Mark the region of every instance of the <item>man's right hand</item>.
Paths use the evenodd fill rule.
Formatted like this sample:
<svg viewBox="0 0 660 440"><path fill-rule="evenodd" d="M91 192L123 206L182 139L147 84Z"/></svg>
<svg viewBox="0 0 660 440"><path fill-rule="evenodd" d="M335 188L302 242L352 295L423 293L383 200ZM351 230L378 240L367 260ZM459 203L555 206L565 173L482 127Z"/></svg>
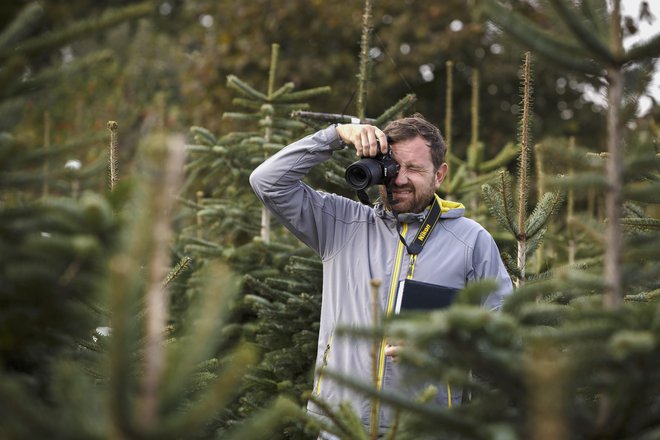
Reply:
<svg viewBox="0 0 660 440"><path fill-rule="evenodd" d="M385 154L388 150L387 138L384 132L375 126L363 124L336 124L337 133L344 143L354 145L357 155L361 157L372 157L376 156L378 152ZM380 150L377 146L380 145Z"/></svg>

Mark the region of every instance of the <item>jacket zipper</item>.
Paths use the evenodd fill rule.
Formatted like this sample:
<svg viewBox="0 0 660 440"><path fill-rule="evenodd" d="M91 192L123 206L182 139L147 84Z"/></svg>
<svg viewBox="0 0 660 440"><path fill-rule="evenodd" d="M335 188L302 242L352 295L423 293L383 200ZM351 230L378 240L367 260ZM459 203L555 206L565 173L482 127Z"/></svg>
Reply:
<svg viewBox="0 0 660 440"><path fill-rule="evenodd" d="M396 291L397 291L398 280L401 270L402 260L404 247L403 243L399 241L396 257L392 273L390 286L386 310L386 317L389 318L392 314L394 307ZM384 337L381 342L378 359L377 390L382 391L385 360L385 353L386 341ZM372 405L372 422L378 423L379 410L378 405ZM408 227L404 222L401 234L405 237Z"/></svg>
<svg viewBox="0 0 660 440"><path fill-rule="evenodd" d="M334 333L333 332L330 336L328 343L326 347L323 356L323 360L317 381L315 393L320 396L321 388L321 384L325 370L327 366Z"/></svg>
<svg viewBox="0 0 660 440"><path fill-rule="evenodd" d="M398 283L398 279L400 274L404 247L403 243L399 242L396 259L392 273L386 313L386 317L389 318L392 314ZM383 338L380 349L378 361L379 363L378 369L377 386L378 391L382 391L385 360L385 352L386 340ZM452 406L452 395L450 383L447 383L447 392L448 400L447 405L450 409ZM376 407L372 409L372 420L375 420L375 418L378 414L379 409ZM404 223L401 234L404 238L406 236L407 228L407 224ZM414 267L412 263L409 268L408 278L412 278ZM416 255L414 255L412 261L416 260Z"/></svg>

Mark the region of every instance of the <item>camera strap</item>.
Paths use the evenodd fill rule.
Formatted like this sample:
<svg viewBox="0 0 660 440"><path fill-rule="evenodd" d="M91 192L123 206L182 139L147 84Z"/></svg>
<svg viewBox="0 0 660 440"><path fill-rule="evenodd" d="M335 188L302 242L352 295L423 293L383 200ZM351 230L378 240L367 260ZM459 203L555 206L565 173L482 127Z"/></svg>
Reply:
<svg viewBox="0 0 660 440"><path fill-rule="evenodd" d="M370 206L371 204L370 200L368 195L364 189L360 189L362 190L356 190L356 193L360 202L366 205Z"/></svg>
<svg viewBox="0 0 660 440"><path fill-rule="evenodd" d="M427 239L429 238L431 234L442 214L440 199L438 195L434 193L434 200L428 212L413 241L410 245L406 243L405 239L399 232L399 238L407 250L409 255L415 256L421 252Z"/></svg>
<svg viewBox="0 0 660 440"><path fill-rule="evenodd" d="M356 194L360 202L370 207L372 204L369 197L367 193L364 189L359 189L361 190L356 190ZM395 202L393 195L392 188L391 184L386 186L386 190L388 203L392 206Z"/></svg>

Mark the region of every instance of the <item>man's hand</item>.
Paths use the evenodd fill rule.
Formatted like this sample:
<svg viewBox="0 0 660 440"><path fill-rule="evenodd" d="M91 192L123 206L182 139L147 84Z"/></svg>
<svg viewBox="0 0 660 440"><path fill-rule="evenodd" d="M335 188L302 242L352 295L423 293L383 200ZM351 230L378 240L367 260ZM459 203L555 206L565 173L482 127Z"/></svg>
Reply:
<svg viewBox="0 0 660 440"><path fill-rule="evenodd" d="M388 150L387 138L383 131L376 127L371 125L361 124L337 124L336 129L339 136L344 143L354 145L357 155L361 157L372 157L376 156L378 152L385 154ZM380 150L379 152L378 143L380 144Z"/></svg>
<svg viewBox="0 0 660 440"><path fill-rule="evenodd" d="M397 354L398 354L399 346L397 345L386 344L385 350L385 354L386 356L390 356L394 358L396 358Z"/></svg>

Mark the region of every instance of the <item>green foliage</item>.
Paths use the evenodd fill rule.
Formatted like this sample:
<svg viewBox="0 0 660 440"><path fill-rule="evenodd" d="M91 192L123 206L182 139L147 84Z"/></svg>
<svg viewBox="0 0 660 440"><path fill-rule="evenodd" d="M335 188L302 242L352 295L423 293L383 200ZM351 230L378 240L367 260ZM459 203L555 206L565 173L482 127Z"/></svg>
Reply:
<svg viewBox="0 0 660 440"><path fill-rule="evenodd" d="M258 128L254 131L233 132L218 139L208 129L193 126L192 133L197 144L189 147L194 159L186 167L190 170L188 186L199 188L196 201L189 204L197 209L197 226L199 231L205 231L205 240L221 238L222 245L236 245L245 244L261 231L270 231L270 220L261 213L263 209L250 190L248 179L251 170L266 157L280 149L305 127L302 123L286 118L291 111L309 108L308 104L300 101L330 92L328 86L295 92L293 83L287 83L276 90L275 86L279 47L273 44L267 92L261 92L234 75L227 76L227 86L239 94L234 103L254 112L247 113L227 112L222 117L254 124ZM201 245L200 240L191 239L191 244ZM270 236L261 235L266 242Z"/></svg>
<svg viewBox="0 0 660 440"><path fill-rule="evenodd" d="M2 322L7 325L0 328L2 371L0 382L0 399L13 404L0 414L0 436L4 438L113 438L214 438L213 422L226 410L239 390L245 369L258 360L257 348L247 343L237 345L224 331L232 300L233 280L225 267L208 263L206 271L196 271L189 279L199 287L181 329L165 342L167 317L155 312L167 302L167 288L178 274L185 272L189 261L184 260L166 276L159 264L170 259L167 248L172 196L171 191L181 170L175 160L183 151L166 150L164 138L156 138L144 145L140 168L143 179L131 191L129 200L119 204L123 190L120 185L108 198L87 192L79 200L54 198L1 206L2 226L0 237ZM294 404L282 398L224 438L264 438L263 428L274 429L290 417L299 418L301 413ZM150 344L155 326L159 343ZM165 164L165 172L156 172Z"/></svg>
<svg viewBox="0 0 660 440"><path fill-rule="evenodd" d="M487 184L482 187L484 200L489 207L489 211L499 223L501 227L518 239L530 240L530 244L526 249L526 257L532 256L542 238L553 215L558 211L563 200L562 192L546 192L525 221L524 227L521 231L516 221L519 209L514 203L515 194L511 185L511 180L507 171L501 171L500 180L495 188Z"/></svg>
<svg viewBox="0 0 660 440"><path fill-rule="evenodd" d="M603 178L605 162L615 160L610 153L595 154L585 149L567 148L567 142L548 140L543 157L554 166L538 171L538 185L556 192L540 191L535 209L527 215L529 158L520 160L518 190L514 192L510 173L502 171L498 185L483 185L484 198L501 227L523 242L517 262L505 257L513 276L530 281L512 294L499 314L478 308L479 296L485 293L478 285L447 310L395 320L387 327L387 337L402 341L401 362L411 383L449 384L463 390L466 405L449 409L423 403L430 388L416 397L377 392L370 384L331 374L335 379L400 410L401 424L386 435L392 438L651 438L658 433L658 421L654 414L658 393L653 365L657 362L657 316L658 230L651 198L646 198L657 188L657 145L647 135L630 136L623 169L625 201L621 223L625 230L621 254L622 286L625 302L617 309L601 300L612 287L602 275L610 244L600 232L608 221L589 203L590 194L613 187L612 175ZM584 209L575 199L588 202L584 213L569 215L570 239L577 244L579 258L568 267L555 266L552 271L529 276L524 270L524 260L530 257L551 224L561 229L561 222L553 221L562 201L561 192L568 189L572 192L570 210ZM563 66L597 66L592 60L579 59L580 50L595 51L597 42L571 41L562 37L554 39L533 22L495 2L481 2L491 9L491 16L524 41L552 49L557 57L564 57ZM328 429L343 438L359 438L342 429L339 412L325 408L333 423ZM552 247L564 247L565 230L552 231ZM572 13L573 3L554 1L559 16ZM374 337L383 329L352 330L355 337ZM480 153L478 144L473 142L472 162L477 164ZM580 36L578 25L565 17L567 27ZM522 133L530 128L523 113ZM555 172L569 175L554 179L548 176ZM581 12L586 13L588 2L581 2ZM465 178L467 166L455 176ZM575 228L578 221L583 221L582 229ZM558 47L575 49L558 51Z"/></svg>
<svg viewBox="0 0 660 440"><path fill-rule="evenodd" d="M0 399L8 403L0 414L0 438L310 438L320 428L344 438L370 438L348 403L327 411L329 423L303 420L300 409L310 385L320 303L320 262L284 231L274 227L269 242L253 238L262 232L260 206L249 190L246 179L253 167L301 133L304 125L288 117L290 111L308 108L299 102L326 92L318 83L332 83L334 94L325 96L325 107L342 117L352 98L360 15L358 7L296 0L271 8L251 2L167 2L171 10L150 2L52 2L2 6L0 41L0 128L14 134L0 133ZM510 9L495 1L479 2L489 16L544 57L572 71L537 66L535 138L539 138L547 166L530 185L544 186L521 228L511 174L501 171L519 151L510 99L516 89L518 49L468 14L470 5L462 1L401 3L387 0L373 4L372 91L363 104L379 125L413 106L435 122L440 99L452 90L451 192L471 199L481 185L493 216L502 224L492 234L527 238L526 259L544 238L539 271L523 274L513 258L505 256L513 275L530 281L512 296L501 313L489 313L476 307L490 285L471 285L448 311L393 322L387 332L408 342L400 358L413 378L464 387L469 404L447 410L426 403L434 388L412 397L376 393L368 384L337 378L398 408L401 417L386 438L653 438L657 436L658 292L658 130L653 114L634 120L641 90L648 85L660 37L624 50L609 46L609 16L603 0L532 2ZM617 310L603 310L600 297L608 286L602 274L608 243L602 193L608 188L601 117L579 106L580 91L570 86L557 95L558 78L600 84L603 68L634 62L625 72L621 115L626 139L620 224L624 233L621 264L624 305ZM195 124L181 211L161 208L163 185L157 179L137 188L127 180L103 196L92 191L107 188L104 126L108 118L121 121L121 163L129 176L138 136L167 127ZM143 304L151 291L168 294L171 313L161 323L165 335L157 355L164 368L151 377L146 327L151 311ZM343 152L309 177L313 186L344 194L343 169L353 158ZM434 65L453 59L456 82L446 93L435 83L444 79ZM163 219L182 232L175 246L154 232ZM159 176L166 156L162 157L135 175L148 179ZM557 216L562 191L571 193L567 218ZM566 122L556 110L559 101L577 112ZM577 148L547 134L576 134ZM143 417L147 399L157 402L151 420ZM216 116L233 102L247 111ZM294 81L276 86L276 67ZM144 384L155 377L160 386L149 395ZM280 63L270 40L282 41ZM63 166L73 157L83 162L81 168ZM237 288L229 271L245 275ZM363 329L361 336L379 334L383 329ZM221 126L238 129L216 138ZM215 19L211 27L198 24L207 16ZM110 336L94 330L108 325ZM270 69L266 85L261 72Z"/></svg>
<svg viewBox="0 0 660 440"><path fill-rule="evenodd" d="M448 150L446 161L450 167L450 171L441 191L446 194L446 198L462 200L472 208L471 216L477 219L480 215L475 208L477 201L475 195L479 187L495 179L498 173L502 172L510 161L519 155L520 146L513 143L508 143L491 159L484 159L484 144L479 139L479 129L480 123L479 108L480 104L479 93L480 82L478 70L473 70L472 75L472 83L471 116L472 121L471 140L467 148L465 161L452 153L450 148L452 141L449 137L445 140L448 145ZM453 84L447 83L447 95L452 94ZM453 115L453 109L449 107L445 109L447 115ZM447 103L451 106L452 99Z"/></svg>
<svg viewBox="0 0 660 440"><path fill-rule="evenodd" d="M517 250L517 260L514 265L513 258L505 254L504 261L510 273L514 274L517 284L521 285L529 276L526 272L526 261L540 246L551 219L558 210L563 200L563 194L559 192L548 192L541 194L531 214L528 216L527 207L530 189L529 176L531 172L530 162L531 150L530 134L532 119L531 103L532 99L531 56L528 52L525 58L521 89L522 99L522 108L520 116L520 129L519 134L520 152L517 170L518 174L518 191L514 192L509 175L506 170L500 172L499 182L495 189L488 184L482 186L483 196L490 212L497 220L501 227L513 235L518 243ZM544 177L539 174L539 179Z"/></svg>
<svg viewBox="0 0 660 440"><path fill-rule="evenodd" d="M146 132L164 127L184 129L192 125L207 127L217 133L243 130L239 122L217 116L231 106L236 93L225 85L230 74L262 91L268 87L262 73L269 68L272 41L282 41L280 72L291 72L290 80L305 90L332 83L333 93L324 97L324 110L343 114L354 102L356 65L354 56L358 49L361 4L346 6L296 0L275 8L226 1L156 2L148 12L144 2L75 0L67 3L59 0L42 3L36 22L7 43L11 49L31 37L66 29L79 21L92 23L104 17L140 9L143 14L111 27L99 27L77 36L54 50L49 49L27 60L6 63L15 67L8 84L14 84L27 73L30 78L49 66L61 72L64 80L47 83L49 87L30 90L29 100L15 99L3 102L1 121L19 137L30 136L31 145L39 145L40 130L46 109L52 114L52 144L60 144L89 129L103 127L108 119L119 120L122 130L120 155L125 167L133 157L138 138ZM373 8L373 54L372 80L379 85L377 93L372 87L366 102L368 113L380 114L403 95L425 96L414 107L432 121L442 120L438 105L444 99L444 75L438 68L445 60L453 60L455 68L454 132L456 151L462 158L470 136L470 70L477 67L481 72L481 85L491 99L482 100L481 130L487 158L499 152L513 133L515 117L510 108L517 104L510 99L516 89L518 51L500 43L499 36L471 17L467 3L456 0L440 5L430 0L415 0L414 7L391 0L377 2ZM559 73L540 66L539 83L545 84L537 107L544 115L544 128L558 134L587 120L591 126L601 122L590 112L576 112L573 121L563 121L556 110L558 102L579 104L580 92L568 88L561 97L552 92ZM78 71L70 67L101 49L111 57ZM8 23L17 15L21 5L7 5L0 9L2 23ZM431 69L433 80L420 74L420 65ZM449 25L455 20L464 26L458 32ZM491 47L505 47L505 51L491 51Z"/></svg>
<svg viewBox="0 0 660 440"><path fill-rule="evenodd" d="M511 438L542 438L552 431L559 438L646 438L659 429L651 407L657 404L658 388L654 365L658 360L657 306L647 301L657 301L657 295L646 290L657 285L657 249L652 257L640 258L637 248L643 240L656 249L660 238L657 230L636 236L628 247L631 260L644 261L642 270L629 269L636 276L628 278L626 304L615 312L603 308L598 294L604 287L596 266L590 270L564 270L554 279L525 284L509 299L500 313L492 313L479 307L479 299L493 287L486 284L474 285L460 294L456 304L447 310L399 318L389 324L386 331L387 337L402 342L399 361L411 384L432 382L442 386L448 381L455 390L463 389L465 405L448 409L425 403L422 397L378 392L369 385L347 377L332 375L336 380L377 398L401 411L401 422L397 429L396 438L424 438L488 439L502 435ZM359 337L378 334L379 330L353 332ZM343 432L340 438L359 438ZM649 293L631 294L641 290Z"/></svg>
<svg viewBox="0 0 660 440"><path fill-rule="evenodd" d="M472 7L464 1L452 0L441 4L430 0L416 0L411 4L388 0L375 1L372 8L371 81L365 107L367 115L381 114L402 96L412 94L422 97L413 108L435 123L444 120L440 104L445 99L445 75L441 68L450 59L455 65L454 112L454 135L456 152L463 157L470 138L470 70L480 69L484 99L481 104L482 139L487 157L496 155L515 132L515 100L511 100L517 88L517 63L520 51L500 41L500 36L471 15ZM209 14L215 21L210 29L190 25L186 41L193 40L201 47L184 75L195 80L184 92L189 99L184 114L204 116L202 120L192 119L190 125L202 125L216 132L227 132L239 129L234 122L217 118L217 108L229 109L235 93L226 87L226 76L233 74L262 91L267 83L261 73L268 68L271 41L281 43L280 72L290 72L290 79L303 89L332 83L333 93L324 98L324 112L339 114L354 114L358 91L355 79L360 66L354 61L360 48L363 1L345 5L295 0L275 8L264 8L257 4L238 4L230 2L199 2L195 8L186 6L186 14ZM595 116L589 112L576 112L576 119L569 121L562 120L556 106L559 101L566 101L571 105L579 100L579 93L569 88L562 97L553 92L558 76L564 75L541 65L539 83L545 84L538 107L544 115L544 128L558 135Z"/></svg>
<svg viewBox="0 0 660 440"><path fill-rule="evenodd" d="M0 60L5 60L12 56L32 56L36 53L46 51L55 47L59 47L76 39L94 32L120 24L132 19L153 13L153 2L146 2L130 6L120 10L109 9L102 16L80 21L51 33L45 33L22 42L17 50L5 46L0 52ZM28 4L24 10L2 38L7 43L14 43L21 29L31 25L35 21L38 9L33 5Z"/></svg>
<svg viewBox="0 0 660 440"><path fill-rule="evenodd" d="M330 91L326 86L296 92L294 84L289 82L278 88L276 84L279 46L273 44L267 91L262 92L234 75L227 76L227 86L239 95L233 102L247 112L224 112L223 117L250 127L250 131L235 131L219 137L204 127L192 127L195 144L187 147L193 159L185 166L189 176L186 185L188 191L197 189L195 201L184 201L194 215L179 240L183 250L194 257L198 268L202 268L215 258L226 261L233 271L243 276L238 296L231 306L231 317L224 326L224 332L232 335L234 343L238 340L250 341L263 354L253 368L244 372L239 393L215 425L220 435L229 435L236 424L247 421L275 401L276 396L287 396L301 405L300 395L311 386L310 370L316 348L320 307L320 263L292 237L275 226L250 189L248 177L254 167L301 134L305 124L289 118L291 112L310 108L302 101ZM271 437L294 438L308 438L304 423L288 423L281 434L270 433ZM198 287L190 282L185 295L197 295Z"/></svg>
<svg viewBox="0 0 660 440"><path fill-rule="evenodd" d="M53 362L63 354L71 355L78 341L89 337L91 330L102 322L102 315L96 313L99 299L97 286L102 282L109 252L113 249L118 223L112 214L113 208L106 198L86 192L79 201L68 199L51 199L38 202L29 202L0 208L0 265L1 269L0 296L0 357L4 371L32 376L38 392L43 393Z"/></svg>
<svg viewBox="0 0 660 440"><path fill-rule="evenodd" d="M316 353L320 314L322 269L319 260L309 257L291 257L282 276L266 278L263 282L248 276L244 281L245 303L254 310L259 320L254 339L264 354L262 362L245 377L245 390L241 397L237 413L244 417L271 400L276 396L287 396L301 405L305 403L301 396L312 387L311 366ZM309 438L306 427L300 423L286 428L283 433L283 438Z"/></svg>
<svg viewBox="0 0 660 440"><path fill-rule="evenodd" d="M553 34L537 26L534 22L517 11L505 7L495 0L485 0L480 3L484 13L491 19L506 29L513 36L529 45L533 51L547 57L555 63L565 68L588 74L599 74L599 68L588 58L588 53L574 40L568 38L564 35ZM602 28L602 23L592 25ZM595 41L595 34L589 37ZM602 43L597 43L600 47Z"/></svg>

